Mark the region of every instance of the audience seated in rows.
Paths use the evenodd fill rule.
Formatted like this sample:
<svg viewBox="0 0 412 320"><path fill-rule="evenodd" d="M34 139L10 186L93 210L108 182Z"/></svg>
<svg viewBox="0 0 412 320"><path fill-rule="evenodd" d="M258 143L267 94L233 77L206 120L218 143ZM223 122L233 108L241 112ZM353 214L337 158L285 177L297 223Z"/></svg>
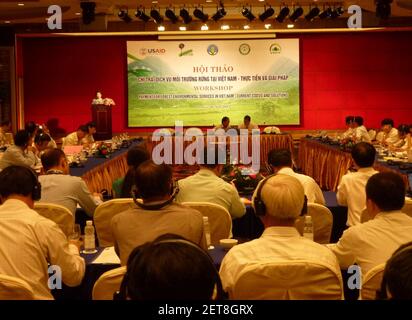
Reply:
<svg viewBox="0 0 412 320"><path fill-rule="evenodd" d="M325 200L322 191L319 186L314 179L309 176L302 174L297 173L293 171L292 166L292 159L291 152L286 149L273 149L268 154L268 164L271 166L273 173L277 173L289 175L294 177L298 179L302 185L304 189L305 194L308 200L308 202L322 204L320 205L325 205Z"/></svg>
<svg viewBox="0 0 412 320"><path fill-rule="evenodd" d="M296 220L303 212L305 205L305 196L303 187L299 180L291 176L283 174L278 174L260 183L263 183L254 194L252 202L256 210L260 211L261 217L265 230L260 238L234 247L227 253L222 262L220 270L220 274L224 290L231 296L234 288L242 272L254 266L258 267L271 262L299 261L304 260L310 262L320 262L329 267L336 275L341 276L339 265L335 256L326 247L301 236L294 225ZM264 208L257 209L256 204L256 197L264 204ZM317 292L324 290L324 288L312 288ZM254 283L250 283L251 291ZM255 287L256 291L260 289Z"/></svg>
<svg viewBox="0 0 412 320"><path fill-rule="evenodd" d="M35 299L53 299L48 286L49 275L48 270L49 265L57 266L61 269L62 281L69 286L79 286L82 280L85 272L85 260L79 256L79 245L69 244L66 237L58 226L52 221L41 216L33 210L34 202L40 198L41 188L34 172L27 167L9 166L0 173L0 196L2 204L0 208L0 273L25 280L33 288Z"/></svg>
<svg viewBox="0 0 412 320"><path fill-rule="evenodd" d="M70 176L69 171L69 166L64 152L60 149L49 149L41 156L41 160L45 174L39 177L42 187L42 195L40 202L52 203L66 207L74 216L78 203L82 209L83 208L87 215L92 217L97 205L85 182L80 177Z"/></svg>
<svg viewBox="0 0 412 320"><path fill-rule="evenodd" d="M335 254L338 259L341 268L346 269L355 263L360 266L363 274L366 274L369 270L378 265L386 262L395 250L402 244L412 240L412 218L401 211L405 201L405 185L400 175L390 172L382 172L371 176L366 185L366 207L369 215L372 219L365 223L352 226L344 232L337 244L330 244L329 247Z"/></svg>
<svg viewBox="0 0 412 320"><path fill-rule="evenodd" d="M409 242L399 247L393 254L386 264L380 289L377 293L377 299L407 300L412 300L412 242Z"/></svg>
<svg viewBox="0 0 412 320"><path fill-rule="evenodd" d="M203 229L203 218L200 212L172 201L177 190L174 186L171 167L164 164L158 165L150 160L144 162L136 169L135 178L135 182L136 190L134 190L135 198L142 198L136 201L136 207L118 214L112 218L112 232L115 239L115 247L121 261L121 265L125 265L130 254L135 247L154 240L159 236L166 233L172 233L180 235L200 245L206 249L206 244Z"/></svg>
<svg viewBox="0 0 412 320"><path fill-rule="evenodd" d="M373 165L375 160L376 150L371 144L364 142L360 142L353 147L351 153L354 165L357 170L356 172L349 172L342 177L337 190L337 201L339 205L348 207L348 215L347 226L352 226L361 223L361 215L366 206L366 200L365 187L367 182L370 177L379 172L373 169Z"/></svg>
<svg viewBox="0 0 412 320"><path fill-rule="evenodd" d="M33 151L32 142L32 138L29 132L25 130L19 130L16 134L14 138L15 145L12 145L7 148L0 160L0 170L10 166L14 165L21 166L33 167L37 165L37 158Z"/></svg>
<svg viewBox="0 0 412 320"><path fill-rule="evenodd" d="M243 216L246 211L245 207L239 196L238 192L235 186L223 180L220 175L223 165L219 163L219 149L204 147L203 160L204 164L200 164L200 170L195 174L186 178L179 180L179 192L176 199L179 203L190 202L210 202L220 205L229 211L232 218L238 218ZM213 163L208 164L208 148L210 153L214 152Z"/></svg>
<svg viewBox="0 0 412 320"><path fill-rule="evenodd" d="M126 158L127 159L128 171L124 178L116 179L113 183L112 187L115 193L115 197L126 198L132 198L131 194L132 186L135 184L134 179L135 170L139 165L145 161L150 159L150 154L144 146L136 146L128 150Z"/></svg>
<svg viewBox="0 0 412 320"><path fill-rule="evenodd" d="M152 242L148 242L134 249L129 256L127 263L127 272L123 279L120 291L117 297L119 299L137 300L144 301L162 300L166 301L175 300L179 301L208 300L215 299L220 301L223 297L223 292L220 278L211 258L206 251L205 251L196 244L187 240L180 236L171 234L166 234L159 237Z"/></svg>

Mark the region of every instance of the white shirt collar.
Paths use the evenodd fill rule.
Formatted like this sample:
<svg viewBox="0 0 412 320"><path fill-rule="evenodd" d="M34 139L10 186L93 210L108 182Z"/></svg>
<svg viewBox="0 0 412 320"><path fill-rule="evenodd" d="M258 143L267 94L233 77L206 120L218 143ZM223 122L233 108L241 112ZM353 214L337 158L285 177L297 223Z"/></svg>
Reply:
<svg viewBox="0 0 412 320"><path fill-rule="evenodd" d="M280 173L291 174L295 173L292 168L288 167L284 167L280 169L277 173Z"/></svg>
<svg viewBox="0 0 412 320"><path fill-rule="evenodd" d="M261 237L265 238L274 236L277 237L299 237L301 236L298 231L295 227L288 227L272 226L274 227L269 227L265 229Z"/></svg>

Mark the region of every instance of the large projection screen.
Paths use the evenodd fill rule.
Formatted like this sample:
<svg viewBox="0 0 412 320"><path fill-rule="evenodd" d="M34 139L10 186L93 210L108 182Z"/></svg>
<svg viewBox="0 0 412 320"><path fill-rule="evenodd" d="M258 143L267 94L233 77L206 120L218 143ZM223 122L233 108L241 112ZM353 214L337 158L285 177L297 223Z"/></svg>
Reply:
<svg viewBox="0 0 412 320"><path fill-rule="evenodd" d="M128 77L128 127L155 127L174 126L176 121L183 121L183 126L210 126L220 124L222 116L229 116L232 125L241 124L245 115L250 115L253 123L261 125L298 125L300 120L299 39L275 39L271 40L167 41L127 41Z"/></svg>

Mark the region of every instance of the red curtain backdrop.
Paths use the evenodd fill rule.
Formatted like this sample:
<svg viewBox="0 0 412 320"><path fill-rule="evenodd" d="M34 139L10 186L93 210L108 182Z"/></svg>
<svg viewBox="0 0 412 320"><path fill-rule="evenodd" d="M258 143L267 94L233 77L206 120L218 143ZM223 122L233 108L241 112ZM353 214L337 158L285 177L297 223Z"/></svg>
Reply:
<svg viewBox="0 0 412 320"><path fill-rule="evenodd" d="M299 37L301 48L301 126L286 126L285 129L330 129L343 128L345 115L363 115L366 127L378 127L381 120L385 117L393 118L396 124L407 122L412 124L412 58L412 32L386 32L381 33L307 34L287 37ZM78 125L91 120L91 101L97 90L102 90L104 95L113 98L117 104L113 110L113 132L131 132L148 131L148 128L127 128L127 88L126 41L140 39L135 37L66 37L64 38L19 38L18 45L22 52L22 59L17 62L18 74L24 78L25 116L26 121L32 120L41 123L54 119L60 129L69 132L75 130Z"/></svg>

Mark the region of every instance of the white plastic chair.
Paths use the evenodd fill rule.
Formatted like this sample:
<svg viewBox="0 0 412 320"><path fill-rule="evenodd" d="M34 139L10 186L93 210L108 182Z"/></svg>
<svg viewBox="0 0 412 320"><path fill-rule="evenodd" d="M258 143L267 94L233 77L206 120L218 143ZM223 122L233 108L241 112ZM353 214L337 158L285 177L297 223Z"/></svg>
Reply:
<svg viewBox="0 0 412 320"><path fill-rule="evenodd" d="M325 300L339 300L343 299L343 284L341 274L321 262L299 260L289 261L283 261L251 264L244 269L240 274L234 285L233 290L229 290L229 298L237 300Z"/></svg>
<svg viewBox="0 0 412 320"><path fill-rule="evenodd" d="M6 275L0 274L0 300L34 300L34 293L31 287L27 282L22 279Z"/></svg>
<svg viewBox="0 0 412 320"><path fill-rule="evenodd" d="M360 291L360 299L365 300L375 300L376 298L376 292L379 288L380 289L384 271L386 263L383 263L369 270L363 278L362 285L362 287Z"/></svg>
<svg viewBox="0 0 412 320"><path fill-rule="evenodd" d="M74 225L75 219L73 215L70 210L63 206L51 203L36 202L34 206L34 210L39 214L44 217L53 221L60 227L65 235L68 236L72 233Z"/></svg>
<svg viewBox="0 0 412 320"><path fill-rule="evenodd" d="M315 203L308 203L308 210L307 215L312 216L313 227L314 241L321 244L325 244L330 243L330 239L332 230L333 222L333 216L330 210L326 207L322 205ZM296 222L296 227L301 234L303 234L304 222L304 217L299 217Z"/></svg>
<svg viewBox="0 0 412 320"><path fill-rule="evenodd" d="M118 268L108 271L101 275L94 285L92 293L92 300L113 300L113 296L115 292L119 291L121 283L126 272L126 265Z"/></svg>
<svg viewBox="0 0 412 320"><path fill-rule="evenodd" d="M111 221L114 216L121 212L129 209L134 207L134 203L132 198L122 198L118 199L113 199L103 203L98 206L95 211L93 218L94 222L99 243L100 247L109 247L114 245L114 240L111 229Z"/></svg>
<svg viewBox="0 0 412 320"><path fill-rule="evenodd" d="M181 203L194 209L199 211L202 215L208 217L210 227L211 239L211 245L217 245L221 239L231 238L232 232L231 234L232 226L232 220L230 214L227 209L217 204L206 202L186 202Z"/></svg>

